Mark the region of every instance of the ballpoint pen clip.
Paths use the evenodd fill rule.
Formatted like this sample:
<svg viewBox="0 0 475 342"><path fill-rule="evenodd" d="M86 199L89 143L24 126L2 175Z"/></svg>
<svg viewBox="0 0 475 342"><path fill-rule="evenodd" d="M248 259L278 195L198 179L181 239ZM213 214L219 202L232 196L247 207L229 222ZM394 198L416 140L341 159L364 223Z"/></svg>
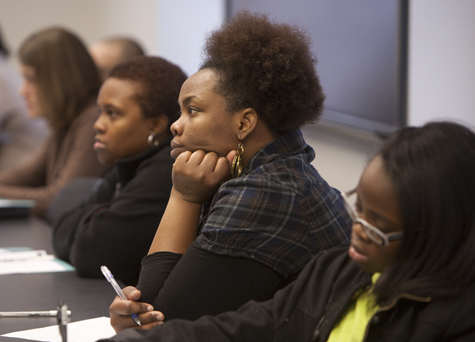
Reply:
<svg viewBox="0 0 475 342"><path fill-rule="evenodd" d="M69 322L69 317L67 313L68 309L67 304L65 303L61 300L58 307L57 312L57 318L61 337L63 342L67 342L67 325Z"/></svg>
<svg viewBox="0 0 475 342"><path fill-rule="evenodd" d="M113 278L113 275L112 274L106 266L101 266L101 270L105 278L106 278L108 282L111 282Z"/></svg>

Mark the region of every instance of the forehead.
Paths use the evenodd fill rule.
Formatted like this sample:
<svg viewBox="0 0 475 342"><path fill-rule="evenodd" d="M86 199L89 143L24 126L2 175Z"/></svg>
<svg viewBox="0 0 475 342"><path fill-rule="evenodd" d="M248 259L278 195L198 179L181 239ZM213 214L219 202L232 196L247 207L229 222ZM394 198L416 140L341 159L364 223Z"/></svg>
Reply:
<svg viewBox="0 0 475 342"><path fill-rule="evenodd" d="M94 44L89 48L89 52L93 58L96 63L102 66L112 66L119 61L121 51L119 47L113 44L109 44L101 42L97 42L99 43Z"/></svg>
<svg viewBox="0 0 475 342"><path fill-rule="evenodd" d="M363 172L357 187L358 196L366 208L379 214L386 217L393 222L399 224L402 222L401 217L399 200L396 189L392 180L384 167L384 162L380 156L376 156L368 165Z"/></svg>
<svg viewBox="0 0 475 342"><path fill-rule="evenodd" d="M366 167L363 172L360 180L365 182L363 183L377 181L382 183L386 185L391 182L384 167L384 163L380 155L377 155Z"/></svg>
<svg viewBox="0 0 475 342"><path fill-rule="evenodd" d="M99 97L104 96L115 99L126 100L132 100L133 96L138 92L140 85L138 82L130 80L119 79L117 78L111 77L107 78L101 87L99 94Z"/></svg>
<svg viewBox="0 0 475 342"><path fill-rule="evenodd" d="M210 69L202 69L188 78L184 83L181 89L180 98L183 98L191 96L202 97L216 94L214 90L214 86L216 85L217 75Z"/></svg>
<svg viewBox="0 0 475 342"><path fill-rule="evenodd" d="M36 74L34 67L23 64L20 64L20 68L21 72L25 75L32 75Z"/></svg>

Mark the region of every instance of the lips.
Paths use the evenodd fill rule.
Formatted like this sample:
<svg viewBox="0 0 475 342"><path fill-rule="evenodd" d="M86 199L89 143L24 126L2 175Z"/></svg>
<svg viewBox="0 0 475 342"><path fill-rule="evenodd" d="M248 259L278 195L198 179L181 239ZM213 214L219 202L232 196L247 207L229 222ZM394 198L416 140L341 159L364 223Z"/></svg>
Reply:
<svg viewBox="0 0 475 342"><path fill-rule="evenodd" d="M93 146L93 148L96 150L100 150L105 148L106 144L103 142L97 139L96 138Z"/></svg>
<svg viewBox="0 0 475 342"><path fill-rule="evenodd" d="M173 140L172 140L170 144L171 146L172 151L171 149L170 155L175 159L184 151L186 150L180 145Z"/></svg>
<svg viewBox="0 0 475 342"><path fill-rule="evenodd" d="M351 244L348 251L348 254L350 258L357 262L364 262L368 260L368 256L364 255L358 248L358 247L353 244Z"/></svg>

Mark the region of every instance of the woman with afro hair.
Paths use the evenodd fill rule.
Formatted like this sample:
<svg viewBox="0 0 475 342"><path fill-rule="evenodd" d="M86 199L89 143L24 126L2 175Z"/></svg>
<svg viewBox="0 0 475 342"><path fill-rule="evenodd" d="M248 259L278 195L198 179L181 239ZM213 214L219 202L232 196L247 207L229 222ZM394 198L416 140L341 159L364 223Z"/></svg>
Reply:
<svg viewBox="0 0 475 342"><path fill-rule="evenodd" d="M344 208L344 203L339 193L325 182L311 164L315 156L314 150L304 142L299 126L318 120L323 108L324 96L315 68L316 60L310 52L308 36L297 27L270 21L267 16L242 12L208 37L205 49L205 58L200 70L184 82L178 100L182 116L170 126L173 135L171 156L176 159L172 173L173 185L168 204L147 256L142 261L142 268L137 288L129 287L124 290L130 300L115 300L110 307L111 323L116 331L135 326L130 314L137 313L146 327L158 314L147 310L161 310L167 319L180 318L195 319L205 314L216 314L238 308L250 299L261 301L271 298L276 291L294 279L313 255L328 249L349 244L351 220Z"/></svg>

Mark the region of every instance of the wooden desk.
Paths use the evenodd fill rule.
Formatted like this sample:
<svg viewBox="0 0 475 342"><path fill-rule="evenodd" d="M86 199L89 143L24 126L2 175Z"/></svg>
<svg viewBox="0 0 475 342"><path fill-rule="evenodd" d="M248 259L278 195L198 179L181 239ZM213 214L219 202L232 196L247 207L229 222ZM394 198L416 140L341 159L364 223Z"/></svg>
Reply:
<svg viewBox="0 0 475 342"><path fill-rule="evenodd" d="M34 311L55 310L60 300L65 301L72 312L71 322L102 316L109 316L109 306L115 296L115 292L105 279L90 279L80 278L73 272L23 274L13 275L0 275L0 311ZM35 249L45 249L48 253L53 254L51 238L52 232L47 223L35 218L28 219L0 220L0 247L29 247ZM0 318L0 335L11 332L22 330L38 328L57 324L56 318L50 317L27 317L7 318ZM0 337L1 342L27 341L24 340Z"/></svg>

